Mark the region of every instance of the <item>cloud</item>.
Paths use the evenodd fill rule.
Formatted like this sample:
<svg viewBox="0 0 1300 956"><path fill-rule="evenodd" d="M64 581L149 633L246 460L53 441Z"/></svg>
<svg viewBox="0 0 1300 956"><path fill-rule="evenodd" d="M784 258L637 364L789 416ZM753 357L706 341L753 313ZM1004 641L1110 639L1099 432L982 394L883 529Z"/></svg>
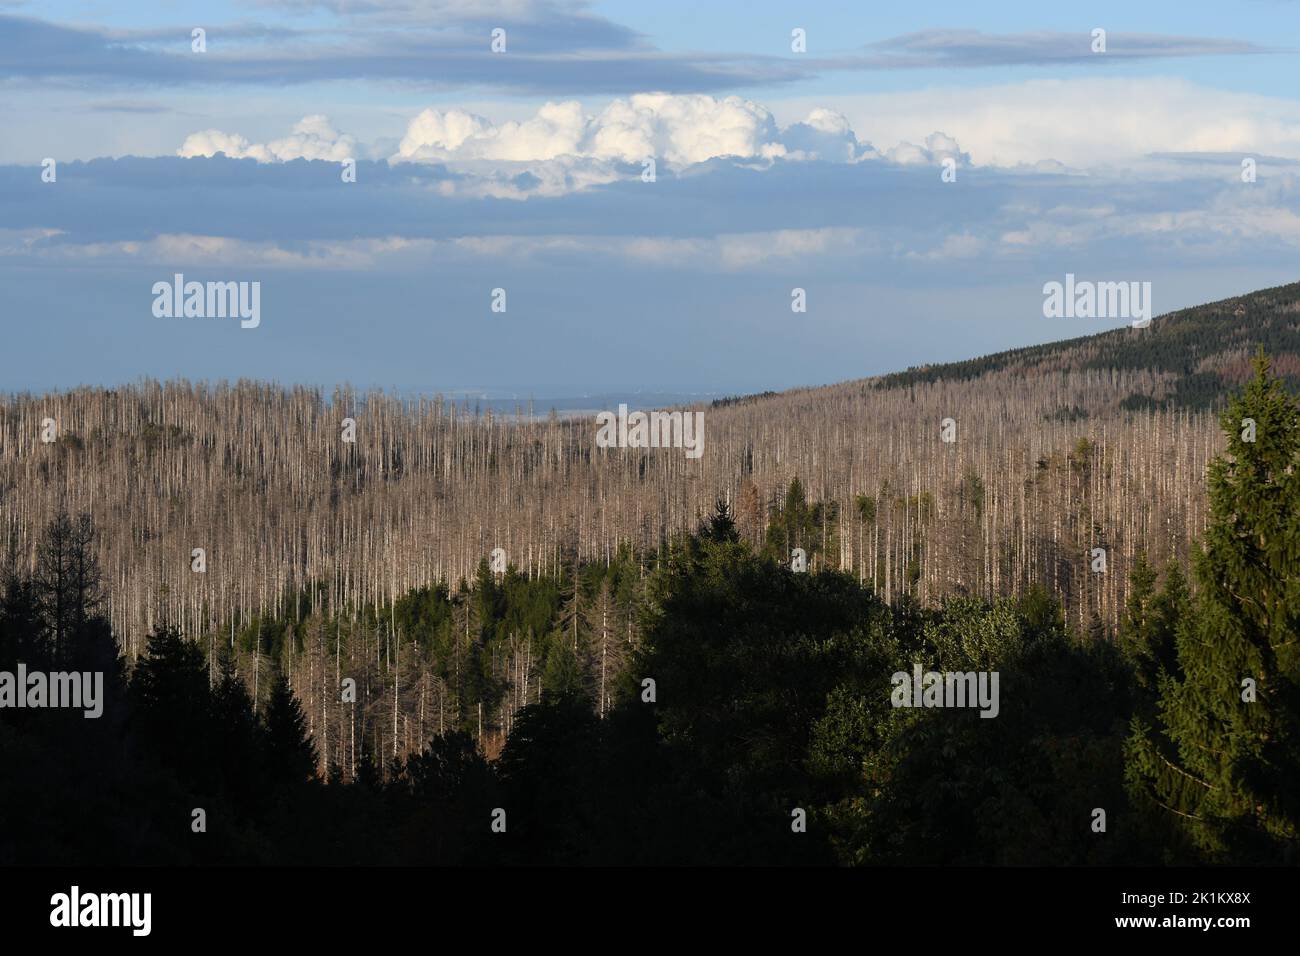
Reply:
<svg viewBox="0 0 1300 956"><path fill-rule="evenodd" d="M867 265L978 261L984 269L1000 262L1014 271L1027 259L1057 263L1062 253L1081 265L1098 261L1098 251L1121 262L1163 256L1173 247L1194 261L1254 261L1265 247L1287 256L1300 247L1300 185L1294 177L1258 191L1244 186L1204 194L1193 204L1178 205L1179 189L1166 190L1157 209L1141 190L1103 205L1056 204L1046 208L1014 199L1014 187L997 192L1008 200L993 214L954 206L946 220L952 226L936 246L930 225L902 222L803 228L765 228L698 235L654 234L658 223L644 219L626 222L619 232L554 232L547 229L571 221L573 212L560 209L543 221L504 221L486 233L474 208L446 211L455 218L441 237L413 229L400 234L386 221L376 234L329 238L287 239L225 234L159 233L145 238L85 239L77 229L33 226L0 230L0 257L66 265L78 263L155 265L158 269L230 267L302 270L320 269L410 271L459 263L508 264L511 271L533 264L568 265L607 261L633 267L689 272L767 274L772 268L796 269L801 276ZM358 212L340 231L360 229L377 218ZM934 178L927 173L925 188L934 190ZM671 205L665 218L673 219L679 206ZM304 195L301 204L319 202Z"/></svg>
<svg viewBox="0 0 1300 956"><path fill-rule="evenodd" d="M835 111L819 107L813 109L804 120L790 125L782 131L782 141L790 157L821 159L832 161L853 161L871 149L859 143L846 117Z"/></svg>
<svg viewBox="0 0 1300 956"><path fill-rule="evenodd" d="M1225 184L1219 176L1180 202L1173 201L1177 185L1157 194L1148 182L1146 201L1130 190L1128 195L1108 191L1106 183L1099 183L1094 191L1108 193L1104 202L1094 206L1066 204L1041 209L1035 204L1011 204L1006 211L1024 222L1021 228L1009 230L997 237L1004 253L1020 252L1037 255L1049 250L1084 250L1109 244L1130 249L1136 243L1168 252L1176 249L1183 254L1205 256L1257 253L1261 255L1300 247L1300 171L1293 163L1288 171L1279 170L1270 180L1246 185L1236 178ZM1158 206L1149 199L1154 194L1163 196Z"/></svg>
<svg viewBox="0 0 1300 956"><path fill-rule="evenodd" d="M735 96L720 99L701 94L646 93L612 101L599 112L590 115L578 101L547 102L529 119L499 123L461 109L426 109L411 119L389 163L437 163L462 174L439 185L442 193L520 199L532 196L553 196L606 184L640 171L648 158L667 169L682 170L718 160L734 160L769 165L777 160L851 162L885 158L898 162L934 162L951 155L964 164L968 159L953 138L937 132L927 136L925 148L904 144L884 156L858 140L844 115L816 108L804 119L781 130L765 107ZM182 157L211 157L221 153L233 158L251 158L261 163L286 162L301 158L337 161L356 156L360 147L352 136L339 133L324 115L314 115L297 122L290 136L264 144L251 142L241 134L209 129L188 135L176 154Z"/></svg>
<svg viewBox="0 0 1300 956"><path fill-rule="evenodd" d="M118 100L97 102L89 104L87 108L90 112L100 113L151 114L159 114L171 112L170 107L154 103Z"/></svg>
<svg viewBox="0 0 1300 956"><path fill-rule="evenodd" d="M580 102L546 103L531 120L494 125L489 120L457 110L427 109L411 120L394 160L420 160L479 159L526 162L570 156L609 161L638 162L650 157L681 167L724 156L747 157L779 155L778 133L770 112L759 105L735 96L719 99L704 95L677 95L650 93L615 100L596 116L586 115Z"/></svg>
<svg viewBox="0 0 1300 956"><path fill-rule="evenodd" d="M938 165L949 158L959 166L970 165L970 155L961 150L956 140L942 132L935 132L926 137L924 146L918 146L909 142L902 142L892 148L885 151L884 156L892 162L907 165L921 164Z"/></svg>
<svg viewBox="0 0 1300 956"><path fill-rule="evenodd" d="M37 250L42 242L55 237L61 234L61 230L56 229L32 227L17 229L0 227L0 256L10 256L27 255Z"/></svg>
<svg viewBox="0 0 1300 956"><path fill-rule="evenodd" d="M290 242L187 233L161 233L147 240L76 242L57 230L0 230L0 257L25 256L62 264L77 262L156 265L158 269L185 268L329 269L370 270L382 267L416 269L431 262L472 261L495 262L506 256L515 263L538 260L602 258L665 268L733 272L753 271L775 263L797 263L810 257L861 253L871 241L864 231L851 227L724 234L696 239L645 237L600 237L572 234L472 236L444 239L395 236Z"/></svg>
<svg viewBox="0 0 1300 956"><path fill-rule="evenodd" d="M694 239L652 238L633 238L612 244L603 243L598 250L640 263L664 267L707 270L718 267L725 271L752 271L777 263L799 263L815 257L861 253L877 247L864 230L848 227L816 229L788 229L746 233L725 233L713 237Z"/></svg>
<svg viewBox="0 0 1300 956"><path fill-rule="evenodd" d="M207 28L207 53L191 52L189 28L130 30L65 25L27 17L0 16L0 79L59 80L83 86L175 87L220 85L273 87L337 80L412 83L439 89L487 88L500 91L549 94L630 93L648 89L696 92L791 81L809 76L806 65L777 57L757 57L746 54L676 54L655 50L637 33L589 14L562 14L519 21L513 28L504 16L448 22L436 17L387 23L382 17L346 28L293 29L255 24L214 25ZM506 56L490 50L491 29L504 23L507 34Z"/></svg>
<svg viewBox="0 0 1300 956"><path fill-rule="evenodd" d="M965 233L947 235L939 246L923 252L910 252L906 254L908 258L926 260L970 259L985 254L989 246L989 242L985 238Z"/></svg>
<svg viewBox="0 0 1300 956"><path fill-rule="evenodd" d="M420 144L450 158L394 162L359 159L357 184L342 183L336 161L300 158L313 151L330 155L345 136L321 117L310 117L283 140L255 144L206 133L205 150L222 145L238 155L107 159L59 164L58 185L41 185L37 166L0 167L0 203L7 212L0 250L11 264L166 264L184 256L198 262L224 261L237 253L252 267L307 269L370 263L376 270L415 273L444 261L507 268L590 268L591 262L709 274L791 272L793 285L811 275L915 275L949 262L957 275L1013 279L1029 263L1097 268L1161 260L1176 249L1181 261L1286 264L1300 247L1300 162L1260 155L1257 183L1242 183L1235 155L1161 155L1118 172L1064 173L976 166L955 185L942 183L935 157L965 152L947 132L919 139L928 162L893 162L903 147L877 152L859 140L843 117L824 112L781 127L763 109L715 101L652 111L652 130L667 117L685 118L659 134L686 159L710 157L675 170L665 161L655 184L642 182L640 164L597 158L600 148L617 157L624 147L592 145L606 126L559 103L507 129L487 122L441 122ZM188 238L161 234L159 209L183 204ZM743 136L722 128L698 138L693 123L718 121L718 115L734 116ZM813 159L810 154L837 145L854 145L857 158ZM461 155L549 156L536 160L460 159ZM751 155L711 155L734 148Z"/></svg>
<svg viewBox="0 0 1300 956"><path fill-rule="evenodd" d="M591 4L582 0L255 0L256 5L292 14L311 15L322 10L336 17L352 31L369 25L436 26L443 28L525 28L532 39L547 37L580 48L599 46L603 48L636 47L645 43L640 33L590 11Z"/></svg>
<svg viewBox="0 0 1300 956"><path fill-rule="evenodd" d="M1300 160L1300 102L1284 98L1215 90L1176 78L1141 79L1089 78L1032 81L979 88L942 88L851 97L839 96L760 103L739 96L715 97L704 94L639 93L591 111L577 100L549 101L526 118L503 122L460 108L429 108L410 119L389 159L393 162L441 163L465 173L465 179L446 184L447 190L509 198L560 194L606 184L639 172L642 161L653 155L660 166L683 170L723 159L769 166L775 162L820 161L848 164L878 159L901 165L937 165L950 158L962 167L996 167L1034 175L1046 173L1180 179L1216 175L1235 178L1242 158ZM206 131L187 140L180 154L249 156L273 160L297 156L332 158L350 151L374 157L374 148L332 146L342 133L288 137L305 141L295 152L283 141L253 144L236 132Z"/></svg>
<svg viewBox="0 0 1300 956"><path fill-rule="evenodd" d="M865 69L977 68L1043 64L1080 63L1101 64L1118 59L1156 59L1160 58L1263 54L1276 51L1251 42L1231 39L1108 32L1105 53L1093 53L1091 29L1072 32L1042 31L1013 34L992 34L970 29L931 29L899 36L869 45L862 56L823 61L829 68L850 69L856 64Z"/></svg>
<svg viewBox="0 0 1300 956"><path fill-rule="evenodd" d="M62 80L79 84L168 87L186 85L278 86L336 80L415 83L438 88L479 88L550 95L629 94L650 89L687 93L787 84L833 73L1071 63L1103 69L1118 62L1183 57L1263 54L1273 51L1243 40L1112 33L1106 54L1092 54L1088 33L987 34L964 30L929 30L880 41L850 55L830 57L760 55L733 51L679 53L657 50L638 32L591 13L585 4L517 1L501 6L459 2L293 2L275 4L305 13L324 8L340 18L343 24L323 26L313 16L302 29L256 23L215 24L208 28L208 53L192 54L187 28L132 30L66 25L27 17L0 16L0 78ZM490 29L506 29L508 56L490 52Z"/></svg>
<svg viewBox="0 0 1300 956"><path fill-rule="evenodd" d="M0 229L0 256L28 256L57 264L86 263L126 265L131 264L153 265L161 270L176 268L221 268L314 270L372 270L385 260L416 257L425 262L437 247L449 245L434 240L393 237L346 240L317 240L295 243L272 240L252 240L226 236L185 233L161 233L149 239L93 242L55 241L62 235L47 230L43 235L18 236L11 240Z"/></svg>
<svg viewBox="0 0 1300 956"><path fill-rule="evenodd" d="M1077 170L1128 167L1152 153L1215 153L1241 156L1261 154L1300 159L1300 100L1220 90L1172 77L1079 77L1070 79L1043 79L986 86L932 86L920 90L846 96L836 95L780 100L768 104L777 116L792 118L819 106L842 113L854 129L878 143L918 142L937 129L957 139L974 165L1009 167L1054 161Z"/></svg>
<svg viewBox="0 0 1300 956"><path fill-rule="evenodd" d="M182 157L209 157L221 152L232 158L251 158L264 163L276 161L284 162L300 159L338 161L357 158L357 144L352 136L340 133L333 128L327 116L315 114L303 118L295 124L290 135L266 144L253 144L239 134L228 134L218 130L206 130L188 135L176 154Z"/></svg>

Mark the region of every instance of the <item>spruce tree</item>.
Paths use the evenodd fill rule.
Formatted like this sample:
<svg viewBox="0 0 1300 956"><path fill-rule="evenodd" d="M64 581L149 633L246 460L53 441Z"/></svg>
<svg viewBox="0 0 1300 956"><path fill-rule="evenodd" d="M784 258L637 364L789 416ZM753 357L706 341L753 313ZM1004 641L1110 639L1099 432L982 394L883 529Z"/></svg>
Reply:
<svg viewBox="0 0 1300 956"><path fill-rule="evenodd" d="M355 782L366 791L373 793L377 793L383 789L383 779L368 738L363 736L360 747L360 755L357 760Z"/></svg>
<svg viewBox="0 0 1300 956"><path fill-rule="evenodd" d="M201 650L174 627L159 624L148 637L146 654L135 663L128 688L132 728L137 730L153 755L185 782L195 784L210 782L211 703L207 663Z"/></svg>
<svg viewBox="0 0 1300 956"><path fill-rule="evenodd" d="M1182 569L1176 561L1170 561L1165 573L1165 583L1162 590L1156 590L1157 573L1142 552L1138 553L1130 576L1131 588L1120 630L1121 647L1132 668L1136 685L1145 700L1153 700L1158 693L1161 674L1181 675L1177 658L1176 633L1178 624L1188 613L1188 596Z"/></svg>
<svg viewBox="0 0 1300 956"><path fill-rule="evenodd" d="M297 783L305 782L313 776L317 760L316 750L308 736L307 723L300 704L290 687L287 676L281 672L274 682L266 712L266 723L271 775L286 782Z"/></svg>
<svg viewBox="0 0 1300 956"><path fill-rule="evenodd" d="M802 548L811 561L820 540L814 515L814 509L809 506L803 484L797 476L790 481L783 503L778 506L770 518L766 536L765 547L767 553L779 563L789 563L791 549Z"/></svg>
<svg viewBox="0 0 1300 956"><path fill-rule="evenodd" d="M251 806L257 795L259 780L248 770L255 765L263 742L262 729L246 685L236 672L234 659L229 650L223 648L218 660L219 678L211 693L211 741L215 767L229 792L242 802L241 807Z"/></svg>
<svg viewBox="0 0 1300 956"><path fill-rule="evenodd" d="M39 599L31 581L18 572L16 559L12 555L0 582L0 670L13 670L18 661L24 663L30 668L41 669L47 661L46 645L41 632Z"/></svg>
<svg viewBox="0 0 1300 956"><path fill-rule="evenodd" d="M714 513L704 522L699 531L699 536L705 539L720 542L734 542L739 540L739 535L729 503L723 498L719 498L716 502Z"/></svg>
<svg viewBox="0 0 1300 956"><path fill-rule="evenodd" d="M1256 377L1229 404L1220 422L1227 435L1227 451L1209 466L1210 523L1195 559L1196 595L1192 613L1177 627L1176 658L1182 673L1161 676L1157 731L1136 717L1129 745L1128 782L1136 802L1152 810L1206 860L1239 863L1296 861L1300 834L1300 526L1300 409L1270 372L1262 353L1256 361Z"/></svg>

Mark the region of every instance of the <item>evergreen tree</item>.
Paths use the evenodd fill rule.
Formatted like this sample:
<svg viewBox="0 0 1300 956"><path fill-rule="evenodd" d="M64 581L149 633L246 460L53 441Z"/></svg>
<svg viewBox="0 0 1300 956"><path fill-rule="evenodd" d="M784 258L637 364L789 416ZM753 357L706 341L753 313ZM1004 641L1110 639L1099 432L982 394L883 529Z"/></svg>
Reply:
<svg viewBox="0 0 1300 956"><path fill-rule="evenodd" d="M197 646L183 637L178 629L159 625L148 638L147 654L136 663L129 687L134 719L146 740L165 764L175 768L183 779L196 781L208 771L206 747L209 740L210 695L206 661Z"/></svg>
<svg viewBox="0 0 1300 956"><path fill-rule="evenodd" d="M363 736L360 748L361 752L357 760L355 783L364 790L371 793L379 793L383 788L383 780L368 739Z"/></svg>
<svg viewBox="0 0 1300 956"><path fill-rule="evenodd" d="M579 633L583 615L582 606L582 589L579 567L575 561L571 574L567 574L561 594L561 603L559 615L560 630L567 636L576 661L579 651Z"/></svg>
<svg viewBox="0 0 1300 956"><path fill-rule="evenodd" d="M1142 552L1136 557L1130 578L1132 586L1120 629L1121 648L1132 667L1137 688L1147 699L1154 699L1158 692L1160 676L1164 674L1179 675L1176 642L1176 627L1188 614L1188 594L1181 566L1172 560L1166 568L1164 589L1156 591L1157 573Z"/></svg>
<svg viewBox="0 0 1300 956"><path fill-rule="evenodd" d="M289 684L287 676L281 672L275 680L266 709L266 725L271 774L275 778L288 783L302 783L312 778L317 761L316 749L308 737L307 723L300 704Z"/></svg>
<svg viewBox="0 0 1300 956"><path fill-rule="evenodd" d="M262 745L262 728L246 686L236 672L233 659L228 649L223 649L219 662L219 679L212 691L212 724L214 758L226 787L244 807L251 807L256 800L259 781L249 771L250 761L257 756Z"/></svg>
<svg viewBox="0 0 1300 956"><path fill-rule="evenodd" d="M490 569L488 561L486 557L480 560L477 570L472 595L481 632L476 636L478 643L486 643L496 635L497 624L502 615L504 602L502 590L497 583L495 575Z"/></svg>
<svg viewBox="0 0 1300 956"><path fill-rule="evenodd" d="M585 676L578 656L569 644L567 635L562 632L553 632L549 640L550 645L541 677L543 699L548 700L554 696L584 696L587 691Z"/></svg>
<svg viewBox="0 0 1300 956"><path fill-rule="evenodd" d="M1231 401L1222 418L1228 451L1209 466L1210 523L1194 564L1198 590L1194 613L1177 630L1176 653L1183 675L1160 679L1159 732L1136 718L1129 748L1128 783L1137 800L1155 812L1167 814L1192 847L1211 860L1295 862L1300 841L1300 650L1300 446L1300 409L1270 374L1267 360L1260 354L1254 379Z"/></svg>
<svg viewBox="0 0 1300 956"><path fill-rule="evenodd" d="M0 669L12 670L19 661L35 668L42 667L46 659L46 646L41 633L38 602L35 589L29 580L18 573L15 559L12 555L0 585Z"/></svg>
<svg viewBox="0 0 1300 956"><path fill-rule="evenodd" d="M1065 632L1064 614L1060 604L1042 584L1034 583L1019 600L1019 611L1026 620L1031 633Z"/></svg>
<svg viewBox="0 0 1300 956"><path fill-rule="evenodd" d="M1145 552L1139 551L1135 556L1129 578L1130 590L1121 627L1121 638L1127 641L1134 640L1141 631L1145 622L1147 609L1154 596L1157 577L1156 571L1149 562Z"/></svg>
<svg viewBox="0 0 1300 956"><path fill-rule="evenodd" d="M599 816L599 722L586 698L573 695L552 695L544 702L523 707L497 765L506 786L513 821L519 831L513 842L527 861L570 864L585 862L593 849L590 837Z"/></svg>
<svg viewBox="0 0 1300 956"><path fill-rule="evenodd" d="M767 552L780 563L789 563L791 549L802 547L811 557L812 551L811 545L814 537L810 513L803 484L797 476L791 480L783 502L774 509L769 521L765 543Z"/></svg>
<svg viewBox="0 0 1300 956"><path fill-rule="evenodd" d="M803 484L797 476L790 483L783 502L774 511L770 519L765 540L765 554L782 564L789 564L792 549L801 548L806 552L810 571L815 565L814 556L834 553L837 546L838 522L838 506L833 502L819 502L809 505Z"/></svg>
<svg viewBox="0 0 1300 956"><path fill-rule="evenodd" d="M716 503L714 512L701 528L699 533L701 538L718 542L734 542L739 540L739 533L729 504L725 499L719 498Z"/></svg>

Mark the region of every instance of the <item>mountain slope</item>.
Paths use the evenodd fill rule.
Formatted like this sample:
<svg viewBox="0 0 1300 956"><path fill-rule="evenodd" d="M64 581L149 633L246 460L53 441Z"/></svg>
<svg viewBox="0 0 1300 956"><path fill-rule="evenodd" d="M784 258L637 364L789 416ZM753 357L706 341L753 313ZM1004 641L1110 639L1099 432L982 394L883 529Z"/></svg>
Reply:
<svg viewBox="0 0 1300 956"><path fill-rule="evenodd" d="M918 367L872 379L874 387L884 389L947 381L970 381L998 371L1010 370L1026 376L1063 370L1143 370L1156 372L1169 387L1160 394L1131 393L1124 397L1126 408L1176 407L1205 408L1219 405L1229 391L1250 376L1250 358L1261 345L1274 361L1275 370L1293 389L1300 385L1300 282L1188 308L1156 317L1147 329L1121 328L1088 336L1002 352L959 362Z"/></svg>

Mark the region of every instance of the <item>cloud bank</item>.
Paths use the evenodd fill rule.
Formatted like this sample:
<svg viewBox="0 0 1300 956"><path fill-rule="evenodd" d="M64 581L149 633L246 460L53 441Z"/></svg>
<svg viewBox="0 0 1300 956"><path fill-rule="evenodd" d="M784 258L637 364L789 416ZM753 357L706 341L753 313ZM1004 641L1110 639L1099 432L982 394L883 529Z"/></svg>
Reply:
<svg viewBox="0 0 1300 956"><path fill-rule="evenodd" d="M395 152L386 158L390 164L439 164L465 174L465 180L445 182L444 191L520 199L533 195L556 195L613 182L628 175L628 166L644 172L647 161L677 172L722 159L765 165L778 161L852 163L876 159L906 165L939 164L947 159L966 166L970 159L953 137L938 131L927 134L920 145L904 141L882 152L858 138L846 117L830 109L814 108L801 120L781 128L766 107L737 96L718 98L702 94L645 93L614 100L598 112L588 112L579 101L547 102L529 119L499 123L462 109L425 109L410 120ZM359 145L352 136L338 132L325 115L311 115L297 122L288 137L257 144L238 133L209 129L188 135L176 154L185 158L225 156L276 164L304 158L337 161L357 157Z"/></svg>

